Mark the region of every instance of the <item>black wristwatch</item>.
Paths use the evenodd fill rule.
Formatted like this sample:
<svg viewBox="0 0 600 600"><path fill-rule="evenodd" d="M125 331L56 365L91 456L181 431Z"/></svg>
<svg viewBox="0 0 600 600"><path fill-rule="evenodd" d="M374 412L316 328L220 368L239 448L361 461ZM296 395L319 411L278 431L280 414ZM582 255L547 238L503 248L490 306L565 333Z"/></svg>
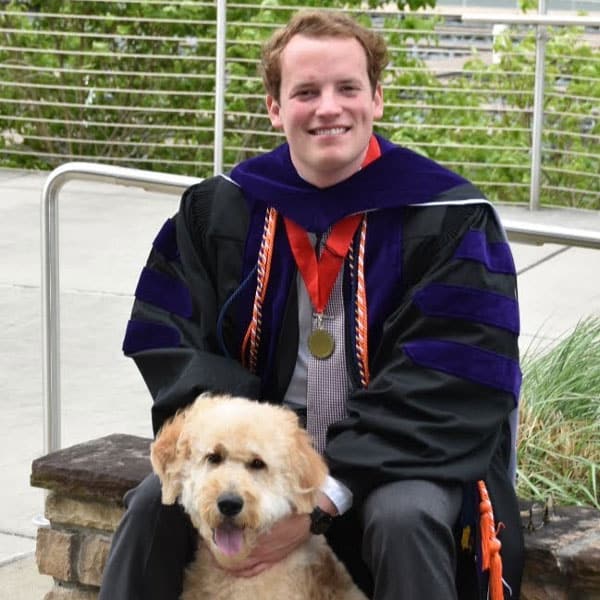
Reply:
<svg viewBox="0 0 600 600"><path fill-rule="evenodd" d="M318 535L326 533L333 521L334 517L328 513L317 506L315 507L310 515L311 524L310 527L310 532L313 534Z"/></svg>

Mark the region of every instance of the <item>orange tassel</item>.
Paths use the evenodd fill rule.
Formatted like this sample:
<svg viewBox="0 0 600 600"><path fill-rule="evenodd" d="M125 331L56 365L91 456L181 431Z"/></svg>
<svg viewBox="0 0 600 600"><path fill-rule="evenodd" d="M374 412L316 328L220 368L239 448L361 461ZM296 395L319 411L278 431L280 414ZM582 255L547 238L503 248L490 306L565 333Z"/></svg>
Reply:
<svg viewBox="0 0 600 600"><path fill-rule="evenodd" d="M503 600L504 597L502 575L502 562L500 554L501 547L501 543L497 537L492 506L484 481L478 481L478 486L480 497L480 521L482 556L482 569L489 571L489 596L490 600Z"/></svg>

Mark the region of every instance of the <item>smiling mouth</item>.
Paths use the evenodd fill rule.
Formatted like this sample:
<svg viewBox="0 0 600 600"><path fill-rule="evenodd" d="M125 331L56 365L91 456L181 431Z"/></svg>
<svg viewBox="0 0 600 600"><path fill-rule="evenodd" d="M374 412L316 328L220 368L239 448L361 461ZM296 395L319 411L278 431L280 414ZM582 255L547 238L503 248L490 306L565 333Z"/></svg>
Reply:
<svg viewBox="0 0 600 600"><path fill-rule="evenodd" d="M318 136L334 136L341 135L349 131L350 127L332 127L328 128L323 128L313 129L310 131L311 135Z"/></svg>

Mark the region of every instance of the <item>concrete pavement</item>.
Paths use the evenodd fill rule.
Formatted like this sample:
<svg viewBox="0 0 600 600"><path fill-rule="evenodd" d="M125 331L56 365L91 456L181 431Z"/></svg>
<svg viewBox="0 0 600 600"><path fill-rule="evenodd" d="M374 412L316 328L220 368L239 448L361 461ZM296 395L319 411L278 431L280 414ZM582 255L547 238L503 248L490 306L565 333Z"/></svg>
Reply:
<svg viewBox="0 0 600 600"><path fill-rule="evenodd" d="M60 248L62 364L62 442L65 446L114 432L150 435L149 397L132 363L121 356L120 347L137 277L154 236L166 218L177 209L177 196L150 193L131 188L86 182L70 182L60 194ZM0 600L39 599L51 585L51 579L37 574L33 557L36 527L31 520L43 510L43 492L29 487L30 462L42 453L40 246L40 195L47 173L0 170L0 407L3 434L0 439ZM573 328L580 319L592 314L600 315L600 251L548 245L537 246L512 245L519 273L523 348L550 344ZM498 207L503 217L600 231L600 213L555 209L531 213L524 207Z"/></svg>

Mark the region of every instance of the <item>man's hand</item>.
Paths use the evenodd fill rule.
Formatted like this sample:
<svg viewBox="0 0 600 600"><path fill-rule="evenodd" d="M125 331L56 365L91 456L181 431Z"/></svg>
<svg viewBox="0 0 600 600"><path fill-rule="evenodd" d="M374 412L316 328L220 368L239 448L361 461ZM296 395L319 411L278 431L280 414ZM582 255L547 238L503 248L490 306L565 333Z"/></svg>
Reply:
<svg viewBox="0 0 600 600"><path fill-rule="evenodd" d="M243 577L252 577L264 571L286 557L310 537L310 516L306 514L293 514L278 521L270 530L259 537L257 544L247 559L236 568L229 570L233 575ZM327 496L320 494L318 500L317 505L333 516L337 515L337 510Z"/></svg>

